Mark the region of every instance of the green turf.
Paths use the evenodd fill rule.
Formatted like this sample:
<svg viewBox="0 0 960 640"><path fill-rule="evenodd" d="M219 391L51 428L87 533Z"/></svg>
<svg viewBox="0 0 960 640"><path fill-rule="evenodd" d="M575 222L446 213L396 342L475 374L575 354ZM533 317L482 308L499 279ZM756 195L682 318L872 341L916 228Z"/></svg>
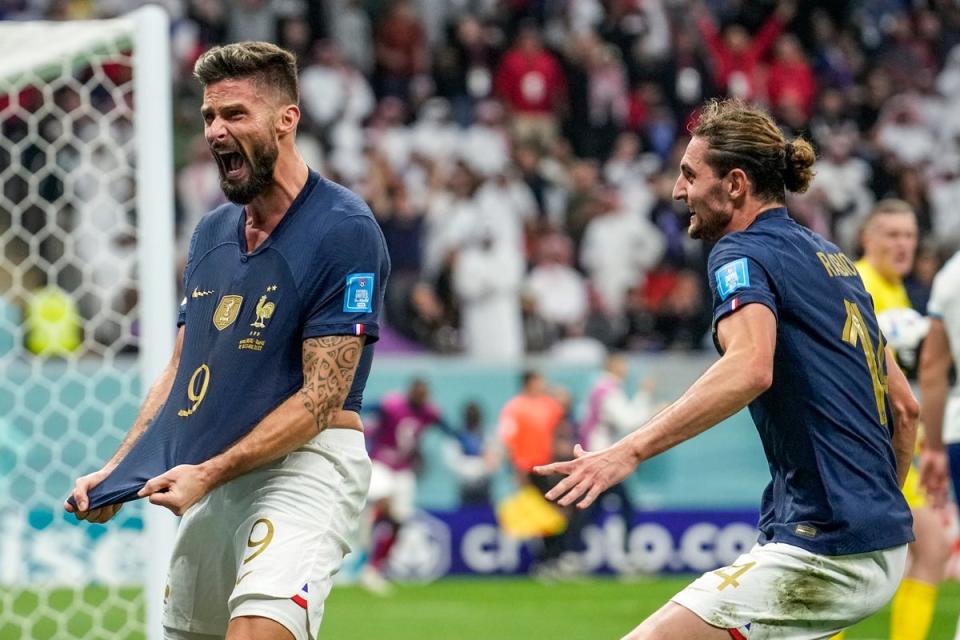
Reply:
<svg viewBox="0 0 960 640"><path fill-rule="evenodd" d="M425 586L401 585L390 598L376 597L354 587L336 587L327 602L327 611L321 633L322 640L354 640L372 638L387 640L537 640L541 638L590 639L619 638L689 581L685 579L659 579L626 583L611 579L544 585L524 579L447 580ZM88 640L142 640L143 610L137 589L123 589L110 594L103 588L91 587L81 590L58 589L47 591L0 590L0 640ZM960 583L947 583L941 591L933 629L928 640L951 640L960 607ZM847 639L887 639L888 609L848 632Z"/></svg>
<svg viewBox="0 0 960 640"><path fill-rule="evenodd" d="M521 640L560 637L569 640L618 639L690 581L686 578L624 583L613 579L545 585L526 580L448 580L426 586L401 586L388 599L372 596L354 587L335 589L328 600L328 608L321 632L321 640L352 640L356 638L381 638L385 640L421 640L447 638L461 640ZM960 608L960 583L947 583L941 591L934 626L927 640L951 640ZM848 632L847 639L886 639L889 613L888 608Z"/></svg>

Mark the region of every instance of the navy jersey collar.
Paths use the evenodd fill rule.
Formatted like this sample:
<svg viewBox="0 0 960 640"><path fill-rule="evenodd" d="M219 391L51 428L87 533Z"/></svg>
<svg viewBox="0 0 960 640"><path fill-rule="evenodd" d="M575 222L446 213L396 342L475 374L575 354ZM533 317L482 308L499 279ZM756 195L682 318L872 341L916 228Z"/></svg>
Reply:
<svg viewBox="0 0 960 640"><path fill-rule="evenodd" d="M289 220L297 213L321 179L320 173L308 168L308 177L304 186L291 204L278 224L264 241L253 251L247 251L247 246L245 233L246 211L245 206L240 206L240 214L238 222L238 240L241 253L248 256L257 254L272 243L273 238L287 225Z"/></svg>
<svg viewBox="0 0 960 640"><path fill-rule="evenodd" d="M786 207L782 206L766 210L756 217L751 226L761 221L788 220L789 216Z"/></svg>

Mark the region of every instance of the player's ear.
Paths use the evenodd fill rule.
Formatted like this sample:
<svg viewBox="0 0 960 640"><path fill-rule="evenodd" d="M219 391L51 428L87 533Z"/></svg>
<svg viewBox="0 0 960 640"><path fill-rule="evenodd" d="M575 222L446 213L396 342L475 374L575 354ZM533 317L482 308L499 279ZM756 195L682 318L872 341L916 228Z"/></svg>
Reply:
<svg viewBox="0 0 960 640"><path fill-rule="evenodd" d="M728 194L731 199L735 199L740 198L746 195L749 187L749 181L747 175L742 169L734 168L727 175L728 187L727 185Z"/></svg>
<svg viewBox="0 0 960 640"><path fill-rule="evenodd" d="M280 108L280 112L276 124L277 133L279 137L295 132L300 118L300 111L297 105L293 104L289 104Z"/></svg>

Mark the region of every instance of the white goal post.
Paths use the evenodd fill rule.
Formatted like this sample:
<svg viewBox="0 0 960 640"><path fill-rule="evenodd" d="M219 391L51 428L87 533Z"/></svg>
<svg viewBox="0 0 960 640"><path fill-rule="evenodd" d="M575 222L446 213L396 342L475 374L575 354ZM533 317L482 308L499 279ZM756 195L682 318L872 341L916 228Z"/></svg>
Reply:
<svg viewBox="0 0 960 640"><path fill-rule="evenodd" d="M123 437L150 383L158 376L172 353L175 335L174 212L169 18L160 7L148 6L115 20L60 22L0 22L0 422L0 637L60 638L161 638L162 593L177 520L164 509L134 502L106 526L73 523L61 508L76 476L98 469Z"/></svg>

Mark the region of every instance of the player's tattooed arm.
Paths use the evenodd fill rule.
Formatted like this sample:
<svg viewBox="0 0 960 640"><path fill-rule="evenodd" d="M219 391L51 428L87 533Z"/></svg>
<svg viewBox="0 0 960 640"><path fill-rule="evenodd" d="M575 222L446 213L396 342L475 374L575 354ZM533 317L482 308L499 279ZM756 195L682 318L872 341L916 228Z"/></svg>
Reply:
<svg viewBox="0 0 960 640"><path fill-rule="evenodd" d="M363 338L355 336L325 336L304 340L302 348L303 374L303 385L298 394L302 400L304 407L313 418L318 432L330 425L331 420L342 407L352 384L363 347Z"/></svg>
<svg viewBox="0 0 960 640"><path fill-rule="evenodd" d="M182 464L148 481L138 495L181 515L212 489L240 475L277 459L300 447L333 421L338 426L351 426L340 422L349 412L340 412L353 381L363 346L363 338L354 336L326 336L303 341L302 353L304 381L301 389L272 411L246 435L224 452L198 465ZM359 424L359 418L353 413L353 417Z"/></svg>

